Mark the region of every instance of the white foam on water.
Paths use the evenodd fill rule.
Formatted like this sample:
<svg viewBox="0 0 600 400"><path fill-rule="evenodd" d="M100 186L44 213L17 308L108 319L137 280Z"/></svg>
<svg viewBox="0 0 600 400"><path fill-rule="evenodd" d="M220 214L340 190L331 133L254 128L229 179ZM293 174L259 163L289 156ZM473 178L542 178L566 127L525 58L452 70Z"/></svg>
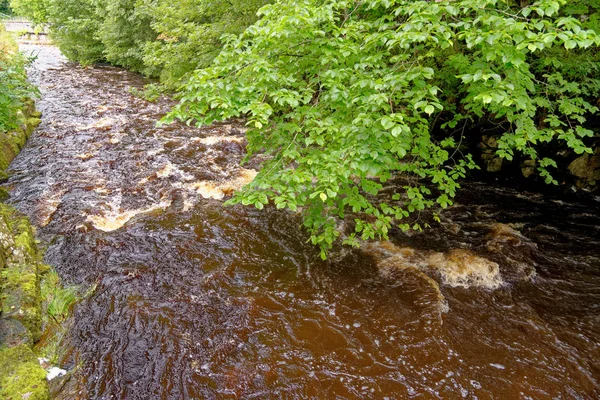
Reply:
<svg viewBox="0 0 600 400"><path fill-rule="evenodd" d="M48 225L52 218L52 216L56 211L62 200L63 195L67 192L63 189L56 192L51 192L45 191L42 197L41 201L38 205L36 214L39 219L38 223L40 227L44 227Z"/></svg>
<svg viewBox="0 0 600 400"><path fill-rule="evenodd" d="M121 228L130 220L137 215L151 212L157 210L163 210L167 208L171 205L171 200L163 199L160 203L144 208L122 211L120 205L122 196L119 194L113 198L113 200L107 205L110 207L109 211L102 215L88 215L87 220L97 229L106 232L111 232Z"/></svg>
<svg viewBox="0 0 600 400"><path fill-rule="evenodd" d="M164 178L172 175L175 170L175 169L174 165L170 162L168 160L164 167L157 171L156 173L157 177L162 178Z"/></svg>
<svg viewBox="0 0 600 400"><path fill-rule="evenodd" d="M454 249L444 253L436 253L428 258L429 267L440 273L443 283L452 287L461 287L465 288L474 287L480 287L490 289L497 289L504 283L500 275L498 264L479 256L468 250L460 249Z"/></svg>
<svg viewBox="0 0 600 400"><path fill-rule="evenodd" d="M186 185L204 198L210 198L219 200L232 193L243 188L244 186L253 181L257 174L257 171L250 169L242 169L236 178L223 182L206 181L196 182Z"/></svg>
<svg viewBox="0 0 600 400"><path fill-rule="evenodd" d="M96 152L91 152L83 153L75 155L75 157L84 161L92 158L98 155L98 154L97 150Z"/></svg>
<svg viewBox="0 0 600 400"><path fill-rule="evenodd" d="M377 259L380 271L384 276L392 274L396 270L403 270L409 268L414 268L425 273L433 273L439 275L443 284L452 287L480 287L488 289L498 289L504 282L500 274L498 264L487 259L476 255L472 251L463 249L453 249L445 253L399 247L389 242L375 242L364 245L363 249Z"/></svg>
<svg viewBox="0 0 600 400"><path fill-rule="evenodd" d="M240 143L244 141L245 139L244 137L234 136L211 136L207 137L198 139L200 143L207 145L213 145L220 142L235 142Z"/></svg>
<svg viewBox="0 0 600 400"><path fill-rule="evenodd" d="M108 129L112 128L115 124L123 122L123 117L118 118L114 118L104 117L90 124L86 125L80 125L76 127L76 131L81 131L93 129Z"/></svg>

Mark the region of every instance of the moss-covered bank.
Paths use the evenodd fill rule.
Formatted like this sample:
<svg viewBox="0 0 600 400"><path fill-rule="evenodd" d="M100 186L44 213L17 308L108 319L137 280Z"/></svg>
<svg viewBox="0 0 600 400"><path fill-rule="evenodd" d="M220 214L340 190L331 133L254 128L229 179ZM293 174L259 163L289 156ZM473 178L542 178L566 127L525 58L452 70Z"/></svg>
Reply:
<svg viewBox="0 0 600 400"><path fill-rule="evenodd" d="M36 400L49 398L49 394L45 371L39 364L37 357L32 350L32 346L42 335L42 302L40 288L41 276L48 268L42 262L42 254L36 243L34 230L27 217L6 204L0 203L0 399L12 400L23 399ZM23 122L19 128L11 132L0 132L0 174L5 175L4 171L22 148L35 127L39 124L39 115L35 111L33 101L27 101L20 115ZM7 193L2 191L0 199L5 200Z"/></svg>
<svg viewBox="0 0 600 400"><path fill-rule="evenodd" d="M40 113L35 110L35 105L32 99L24 102L23 108L18 114L18 118L21 122L20 126L15 130L8 132L4 132L0 131L0 171L6 170L11 162L18 154L35 128L40 124Z"/></svg>
<svg viewBox="0 0 600 400"><path fill-rule="evenodd" d="M35 242L34 231L27 218L6 204L0 204L0 265L1 269L0 284L0 399L45 399L49 397L45 374L31 348L34 342L40 338L42 330L42 301L40 293L41 274L47 269L42 262L42 255Z"/></svg>

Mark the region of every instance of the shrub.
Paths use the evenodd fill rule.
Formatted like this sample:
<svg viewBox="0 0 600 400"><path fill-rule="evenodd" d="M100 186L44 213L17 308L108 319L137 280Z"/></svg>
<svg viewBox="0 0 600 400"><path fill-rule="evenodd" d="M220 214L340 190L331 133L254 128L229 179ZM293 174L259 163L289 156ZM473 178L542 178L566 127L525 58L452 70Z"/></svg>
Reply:
<svg viewBox="0 0 600 400"><path fill-rule="evenodd" d="M19 111L23 106L25 98L33 96L37 93L32 85L27 80L25 67L27 63L27 59L18 53L18 49L13 37L5 31L4 25L0 24L0 132L6 132L16 128L23 122L19 116Z"/></svg>
<svg viewBox="0 0 600 400"><path fill-rule="evenodd" d="M196 72L185 87L181 102L168 119L195 120L201 125L236 117L247 117L250 154L265 153L270 155L254 182L239 193L232 202L263 208L268 203L302 213L313 243L321 247L323 257L340 234L336 224L350 214L354 215L354 231L344 242L356 246L359 239L386 238L391 227L422 229L418 214L429 207L448 207L468 169L475 167L472 157L459 147L471 127L494 126L498 135L497 156L510 160L518 155L533 160L540 175L548 182L554 182L551 172L557 162L538 153L538 148L549 143L560 143L578 154L593 151L584 141L593 135L587 119L596 113L597 85L596 79L568 70L571 56L592 60L600 40L593 30L585 30L577 19L559 16L559 7L567 1L543 0L521 7L510 1L493 0L419 1L393 0L348 1L287 0L261 9L261 19L238 37L231 36L212 66ZM400 175L406 183L392 188L391 197L380 197L387 180Z"/></svg>

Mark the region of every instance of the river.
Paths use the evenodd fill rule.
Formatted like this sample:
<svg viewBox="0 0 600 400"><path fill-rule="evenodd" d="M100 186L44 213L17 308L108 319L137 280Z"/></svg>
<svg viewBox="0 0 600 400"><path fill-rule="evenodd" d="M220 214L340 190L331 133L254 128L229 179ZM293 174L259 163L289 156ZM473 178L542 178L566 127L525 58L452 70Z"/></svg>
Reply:
<svg viewBox="0 0 600 400"><path fill-rule="evenodd" d="M91 295L76 305L64 345L67 350L60 366L74 371L68 389L59 399L247 399L251 398L500 399L600 399L600 199L589 196L577 201L474 182L465 185L455 206L441 213L442 223L422 233L394 234L392 244L374 244L359 250L335 250L328 262L321 261L294 213L223 206L223 199L254 176L256 163L240 166L245 144L242 127L233 123L198 129L176 124L158 128L155 123L171 106L166 98L152 104L131 95L129 90L148 83L140 76L111 66L84 68L65 62L54 47L23 46L39 55L30 76L43 92L37 106L43 113L42 122L12 166L8 183L12 204L29 216L38 228L39 238L47 245L46 262L54 266L64 281L91 290Z"/></svg>

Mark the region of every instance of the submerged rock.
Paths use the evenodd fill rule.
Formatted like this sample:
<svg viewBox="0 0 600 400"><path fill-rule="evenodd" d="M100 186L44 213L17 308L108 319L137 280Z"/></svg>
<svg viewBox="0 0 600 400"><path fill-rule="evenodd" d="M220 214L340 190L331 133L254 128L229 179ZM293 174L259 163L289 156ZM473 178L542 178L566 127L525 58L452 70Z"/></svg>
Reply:
<svg viewBox="0 0 600 400"><path fill-rule="evenodd" d="M485 248L493 257L497 262L501 263L504 278L508 281L523 281L530 280L536 275L536 271L534 259L538 250L537 245L511 226L498 223L491 226L489 232L485 237L486 241Z"/></svg>
<svg viewBox="0 0 600 400"><path fill-rule="evenodd" d="M363 251L375 258L380 274L390 281L400 285L403 293L408 295L408 299L415 308L419 309L424 321L433 328L441 327L443 323L443 314L448 311L448 306L445 298L441 292L439 284L424 272L426 266L425 259L415 249L398 247L389 242L370 242L363 245Z"/></svg>
<svg viewBox="0 0 600 400"><path fill-rule="evenodd" d="M459 249L453 249L445 253L437 253L433 254L427 258L428 269L440 274L443 283L449 286L469 288L470 287L480 287L490 289L497 289L504 283L500 275L498 264L487 259L476 255L471 250Z"/></svg>
<svg viewBox="0 0 600 400"><path fill-rule="evenodd" d="M382 274L389 275L390 270L413 268L433 281L432 276L438 276L442 284L453 287L481 287L489 289L495 289L501 286L503 282L500 273L498 264L475 254L471 250L459 249L453 249L445 253L409 248L401 248L389 242L374 242L364 246L365 251L375 257Z"/></svg>
<svg viewBox="0 0 600 400"><path fill-rule="evenodd" d="M419 309L424 321L431 327L436 328L443 324L443 314L448 311L448 306L445 298L441 292L439 284L422 270L422 262L412 248L398 248L387 242L381 242L367 245L367 251L372 250L376 254L377 264L380 274L387 279L400 285L404 294L408 295L406 299L416 308Z"/></svg>

